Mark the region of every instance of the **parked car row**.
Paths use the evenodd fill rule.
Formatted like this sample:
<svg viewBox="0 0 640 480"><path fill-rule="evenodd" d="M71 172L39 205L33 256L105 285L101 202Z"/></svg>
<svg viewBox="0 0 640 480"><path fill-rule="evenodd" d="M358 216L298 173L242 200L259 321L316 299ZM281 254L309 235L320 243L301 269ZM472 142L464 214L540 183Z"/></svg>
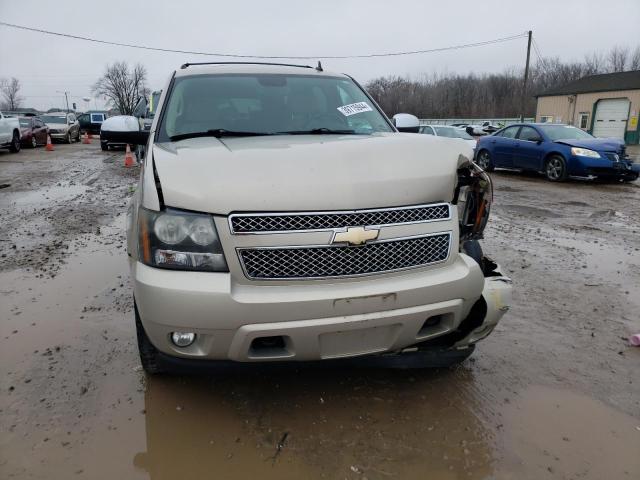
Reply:
<svg viewBox="0 0 640 480"><path fill-rule="evenodd" d="M0 148L7 148L16 153L23 147L35 148L40 145L46 145L49 135L52 141L59 141L70 143L81 140L81 126L79 118L85 115L89 117L91 122L97 125L97 129L84 129L92 133L100 133L100 123L106 118L106 114L83 114L78 118L74 113L60 112L52 112L39 116L27 116L5 115L0 112Z"/></svg>

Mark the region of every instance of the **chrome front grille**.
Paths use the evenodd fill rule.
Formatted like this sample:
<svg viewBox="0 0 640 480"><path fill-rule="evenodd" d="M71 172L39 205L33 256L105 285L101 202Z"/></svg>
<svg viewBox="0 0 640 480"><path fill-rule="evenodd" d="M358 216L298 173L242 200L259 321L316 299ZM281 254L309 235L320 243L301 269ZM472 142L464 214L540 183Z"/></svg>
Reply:
<svg viewBox="0 0 640 480"><path fill-rule="evenodd" d="M426 222L446 220L450 219L450 207L448 203L384 209L322 212L309 212L270 214L234 214L229 217L231 232L237 234L329 230L361 225L372 226L379 226Z"/></svg>
<svg viewBox="0 0 640 480"><path fill-rule="evenodd" d="M443 262L448 258L451 244L451 232L422 236L373 242L360 246L325 246L238 248L238 255L246 276L252 280L309 279L354 276L395 271Z"/></svg>

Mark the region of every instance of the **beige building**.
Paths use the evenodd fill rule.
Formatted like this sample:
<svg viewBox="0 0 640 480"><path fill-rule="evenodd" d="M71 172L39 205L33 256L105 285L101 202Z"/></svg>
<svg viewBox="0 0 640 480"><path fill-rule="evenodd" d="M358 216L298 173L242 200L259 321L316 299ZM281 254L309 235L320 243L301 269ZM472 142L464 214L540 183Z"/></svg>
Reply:
<svg viewBox="0 0 640 480"><path fill-rule="evenodd" d="M640 123L638 119L640 112L640 71L623 72L588 76L560 87L549 90L537 95L536 122L564 123L576 126L598 137L611 137L624 139L627 144L640 144Z"/></svg>

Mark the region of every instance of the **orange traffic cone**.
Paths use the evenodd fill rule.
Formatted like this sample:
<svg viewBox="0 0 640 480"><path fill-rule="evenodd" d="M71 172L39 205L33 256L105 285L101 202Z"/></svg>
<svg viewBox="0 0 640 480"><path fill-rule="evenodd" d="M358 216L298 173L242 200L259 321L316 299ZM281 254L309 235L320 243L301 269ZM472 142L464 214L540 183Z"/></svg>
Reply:
<svg viewBox="0 0 640 480"><path fill-rule="evenodd" d="M134 165L134 161L132 153L130 149L130 147L127 143L126 147L126 151L124 165L126 167L131 167Z"/></svg>
<svg viewBox="0 0 640 480"><path fill-rule="evenodd" d="M54 151L54 147L52 143L51 138L49 134L47 134L47 138L46 151Z"/></svg>
<svg viewBox="0 0 640 480"><path fill-rule="evenodd" d="M92 143L90 138L87 134L86 131L83 137L82 143L85 144L90 144Z"/></svg>

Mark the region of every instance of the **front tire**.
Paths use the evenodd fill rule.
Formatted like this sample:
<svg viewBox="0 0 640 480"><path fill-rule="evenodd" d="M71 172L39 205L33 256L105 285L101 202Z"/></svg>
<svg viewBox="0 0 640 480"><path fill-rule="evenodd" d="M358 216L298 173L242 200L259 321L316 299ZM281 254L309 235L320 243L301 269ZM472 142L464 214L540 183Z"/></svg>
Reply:
<svg viewBox="0 0 640 480"><path fill-rule="evenodd" d="M546 161L545 166L545 175L548 180L554 182L562 182L566 180L568 176L568 172L564 158L558 155L553 155Z"/></svg>
<svg viewBox="0 0 640 480"><path fill-rule="evenodd" d="M71 133L69 132L68 132L65 138L65 143L70 144L72 143Z"/></svg>
<svg viewBox="0 0 640 480"><path fill-rule="evenodd" d="M37 139L35 135L36 134L32 134L30 146L34 149L37 147Z"/></svg>
<svg viewBox="0 0 640 480"><path fill-rule="evenodd" d="M75 141L79 143L81 140L81 134L79 128L76 135Z"/></svg>
<svg viewBox="0 0 640 480"><path fill-rule="evenodd" d="M108 151L108 144L107 142L103 142L101 141L100 143L102 152L103 151Z"/></svg>
<svg viewBox="0 0 640 480"><path fill-rule="evenodd" d="M160 366L158 362L158 351L150 341L141 322L137 307L134 303L136 331L139 355L142 367L147 374L154 375L163 373L164 371Z"/></svg>
<svg viewBox="0 0 640 480"><path fill-rule="evenodd" d="M494 172L495 167L491 159L490 153L486 150L481 150L478 154L476 158L476 162L478 166L479 166L484 170L488 172Z"/></svg>
<svg viewBox="0 0 640 480"><path fill-rule="evenodd" d="M19 152L21 147L19 135L17 132L14 132L12 139L11 146L10 144L9 150L13 153L17 153Z"/></svg>

